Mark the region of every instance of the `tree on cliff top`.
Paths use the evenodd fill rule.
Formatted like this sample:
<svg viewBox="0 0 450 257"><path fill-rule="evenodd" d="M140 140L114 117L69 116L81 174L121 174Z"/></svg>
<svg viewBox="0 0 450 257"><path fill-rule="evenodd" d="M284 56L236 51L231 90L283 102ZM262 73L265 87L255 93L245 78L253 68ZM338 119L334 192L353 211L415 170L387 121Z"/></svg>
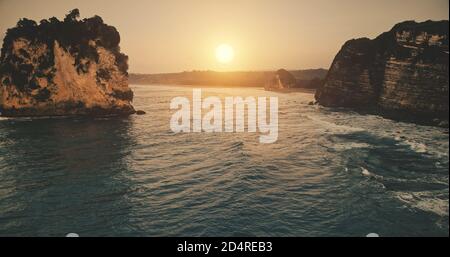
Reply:
<svg viewBox="0 0 450 257"><path fill-rule="evenodd" d="M64 22L73 22L77 21L77 20L80 16L80 14L79 9L74 9L68 14L67 14L64 20Z"/></svg>
<svg viewBox="0 0 450 257"><path fill-rule="evenodd" d="M74 9L67 14L62 22L54 17L41 20L39 26L35 21L24 18L19 20L16 27L8 29L2 46L0 60L0 77L9 77L12 79L7 84L14 84L21 90L30 90L35 83L33 83L36 74L48 73L49 83L52 83L52 68L54 64L54 59L53 48L56 41L75 58L75 64L78 72L87 72L86 64L80 60L88 59L92 62L98 62L99 58L96 47L89 43L92 41L97 45L105 48L111 52L115 57L115 61L118 68L122 73L127 74L128 66L128 56L120 52L120 35L115 27L105 24L100 16L79 20L80 14L79 9ZM39 60L38 67L34 68L28 64L26 53L19 55L13 54L13 42L20 38L25 39L34 45L42 44L47 46L47 51Z"/></svg>
<svg viewBox="0 0 450 257"><path fill-rule="evenodd" d="M80 51L83 49L87 49L90 41L94 41L98 45L103 47L111 51L115 55L117 64L122 72L127 73L128 66L126 62L128 60L127 56L121 53L119 45L120 41L120 35L115 27L105 24L100 16L96 16L82 20L78 20L80 13L78 9L74 9L67 14L62 22L53 17L48 20L44 19L40 21L39 26L35 21L24 18L19 21L16 27L8 29L2 46L0 62L8 62L6 53L11 51L13 41L19 38L23 38L28 40L32 43L39 43L46 44L51 50L55 40L64 48L80 58L88 58L95 59L95 56L90 56L94 51Z"/></svg>

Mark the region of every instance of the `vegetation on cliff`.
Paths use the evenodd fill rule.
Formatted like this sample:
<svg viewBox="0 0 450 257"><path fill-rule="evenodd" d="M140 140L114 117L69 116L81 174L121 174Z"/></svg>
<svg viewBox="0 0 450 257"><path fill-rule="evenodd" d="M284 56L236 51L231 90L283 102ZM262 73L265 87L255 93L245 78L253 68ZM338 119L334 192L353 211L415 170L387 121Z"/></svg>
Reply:
<svg viewBox="0 0 450 257"><path fill-rule="evenodd" d="M0 64L0 74L6 75L2 81L4 85L15 85L17 89L23 91L36 89L37 83L37 79L45 76L51 85L55 70L54 67L54 55L53 50L56 40L61 47L75 57L75 65L79 73L86 73L90 63L81 61L84 59L88 59L93 62L99 62L99 56L95 47L89 41L94 41L97 46L101 46L113 53L115 57L116 64L121 72L127 75L128 65L128 56L120 52L120 35L115 27L105 24L100 16L96 16L79 21L79 9L74 9L61 21L54 17L41 20L39 24L32 20L24 18L19 21L16 27L8 29L6 33L1 51ZM19 55L12 54L15 40L20 39L28 40L31 45L46 45L46 53L41 55L41 59L36 61L40 64L36 68L31 64L27 62L29 54L21 48ZM109 75L103 71L97 75L105 77ZM37 97L46 97L45 89Z"/></svg>
<svg viewBox="0 0 450 257"><path fill-rule="evenodd" d="M128 57L119 50L120 36L115 27L105 24L100 16L96 16L80 20L80 14L77 8L68 13L62 21L54 17L37 22L24 18L18 21L17 26L7 30L2 46L0 58L0 111L2 115L15 116L57 115L111 114L116 113L124 114L133 113L134 110L130 103L133 98L133 93L128 86Z"/></svg>

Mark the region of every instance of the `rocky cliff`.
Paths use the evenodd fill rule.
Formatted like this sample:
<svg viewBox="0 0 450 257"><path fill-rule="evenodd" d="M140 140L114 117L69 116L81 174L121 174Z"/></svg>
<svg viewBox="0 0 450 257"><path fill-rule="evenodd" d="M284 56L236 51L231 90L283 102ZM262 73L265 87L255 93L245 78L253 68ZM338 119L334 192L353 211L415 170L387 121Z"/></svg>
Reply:
<svg viewBox="0 0 450 257"><path fill-rule="evenodd" d="M288 71L284 69L279 69L274 75L265 85L265 90L277 90L291 88L295 87L297 82L296 78Z"/></svg>
<svg viewBox="0 0 450 257"><path fill-rule="evenodd" d="M371 110L389 116L425 121L429 121L439 119L448 121L449 109L449 21L429 21L418 23L410 20L396 25L389 31L384 33L372 40L364 38L347 41L335 58L328 73L324 83L316 92L316 100L322 105L327 106L352 107L362 110Z"/></svg>
<svg viewBox="0 0 450 257"><path fill-rule="evenodd" d="M121 52L119 47L120 35L114 27L106 25L100 17L96 16L87 19L79 20L79 13L76 8L68 14L62 22L54 17L47 20L43 20L38 24L31 20L23 19L18 22L17 26L8 30L1 49L0 66L0 113L5 116L43 116L66 115L127 115L135 112L131 104L133 93L128 86L128 57Z"/></svg>

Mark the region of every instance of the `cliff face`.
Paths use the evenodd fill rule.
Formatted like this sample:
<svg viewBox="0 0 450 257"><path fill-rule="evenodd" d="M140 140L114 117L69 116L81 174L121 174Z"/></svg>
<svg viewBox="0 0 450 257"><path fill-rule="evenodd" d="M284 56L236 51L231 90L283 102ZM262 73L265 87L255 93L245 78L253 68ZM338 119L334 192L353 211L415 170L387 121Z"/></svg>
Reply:
<svg viewBox="0 0 450 257"><path fill-rule="evenodd" d="M275 74L272 79L271 79L267 82L265 86L265 90L277 90L295 87L297 82L296 79L291 73L284 69L279 69Z"/></svg>
<svg viewBox="0 0 450 257"><path fill-rule="evenodd" d="M135 112L131 104L133 93L128 86L127 56L121 53L119 48L120 36L116 29L103 23L102 19L98 16L78 21L79 12L75 8L62 22L53 17L48 20L42 20L38 26L34 21L23 19L18 22L17 27L8 30L3 43L0 60L0 113L5 116L42 116L65 115L114 115L131 114Z"/></svg>
<svg viewBox="0 0 450 257"><path fill-rule="evenodd" d="M371 109L387 114L398 114L419 119L448 119L449 109L449 77L448 73L449 51L449 23L446 21L417 23L412 20L395 25L389 32L384 33L372 40L365 38L347 41L334 60L323 85L318 89L315 96L318 103L327 106L353 107L359 109Z"/></svg>

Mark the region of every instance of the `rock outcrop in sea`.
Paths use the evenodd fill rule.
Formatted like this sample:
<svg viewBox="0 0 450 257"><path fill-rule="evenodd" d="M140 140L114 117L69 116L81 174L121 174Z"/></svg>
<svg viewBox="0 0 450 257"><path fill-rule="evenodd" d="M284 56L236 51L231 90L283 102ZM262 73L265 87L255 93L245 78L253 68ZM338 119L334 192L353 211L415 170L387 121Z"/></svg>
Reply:
<svg viewBox="0 0 450 257"><path fill-rule="evenodd" d="M90 18L79 20L79 12L76 8L68 14L62 22L56 18L44 19L38 24L34 21L26 19L21 19L14 28L8 29L1 51L0 64L0 111L3 116L48 116L71 115L126 115L136 113L132 105L133 93L128 86L128 57L119 50L120 35L115 28L104 23L101 17L97 16Z"/></svg>
<svg viewBox="0 0 450 257"><path fill-rule="evenodd" d="M280 69L274 74L273 78L268 81L265 85L265 90L278 90L292 88L296 87L297 81L295 77L288 71L284 69Z"/></svg>
<svg viewBox="0 0 450 257"><path fill-rule="evenodd" d="M449 111L449 21L429 21L418 23L409 20L396 25L389 31L384 33L372 40L366 38L354 39L346 42L335 58L328 73L324 83L317 91L315 96L318 103L325 106L334 107L351 107L361 110L367 110L396 118L403 118L418 121L438 123L448 119Z"/></svg>

